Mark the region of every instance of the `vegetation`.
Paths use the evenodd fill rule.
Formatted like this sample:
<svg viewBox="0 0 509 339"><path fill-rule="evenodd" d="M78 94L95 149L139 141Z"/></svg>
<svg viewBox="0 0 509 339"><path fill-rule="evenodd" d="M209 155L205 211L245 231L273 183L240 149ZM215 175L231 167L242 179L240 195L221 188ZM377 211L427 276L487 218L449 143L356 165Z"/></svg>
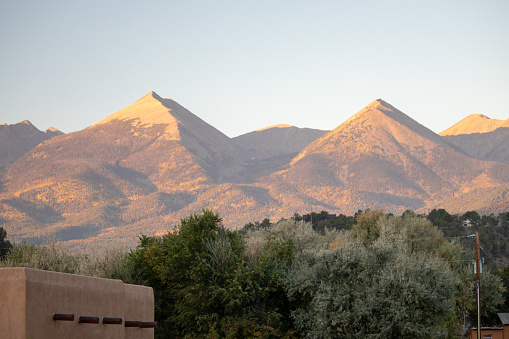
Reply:
<svg viewBox="0 0 509 339"><path fill-rule="evenodd" d="M349 338L370 337L391 338L402 337L411 338L445 337L447 333L446 321L453 308L452 303L453 279L450 271L445 263L425 257L414 257L406 255L384 243L368 248L350 241L335 250L302 256L289 273L288 282L288 293L296 307L293 313L296 329L306 337L313 338L324 338L345 337Z"/></svg>
<svg viewBox="0 0 509 339"><path fill-rule="evenodd" d="M245 252L240 233L224 229L220 223L221 219L210 211L206 211L201 215L195 215L182 220L180 228L161 237L150 237L142 236L136 250L130 253L129 259L134 263L134 272L139 272L148 285L153 287L156 300L156 311L159 327L158 334L161 338L174 337L183 337L194 338L207 335L226 337L250 337L258 333L265 337L270 335L284 338L285 330L290 326L287 309L282 270L276 260L286 255L277 242L273 244L248 263L244 258Z"/></svg>
<svg viewBox="0 0 509 339"><path fill-rule="evenodd" d="M2 259L9 251L12 246L10 242L7 240L6 239L7 233L1 226L0 228L0 259Z"/></svg>
<svg viewBox="0 0 509 339"><path fill-rule="evenodd" d="M0 268L5 267L26 267L51 271L92 276L104 278L119 279L127 281L133 276L131 265L128 260L127 254L127 250L119 248L111 248L103 251L94 257L78 254L73 254L59 242L52 239L48 244L44 245L31 244L24 242L17 244L13 244L9 251L0 262Z"/></svg>
<svg viewBox="0 0 509 339"><path fill-rule="evenodd" d="M476 231L481 235L484 254L492 253L491 261L501 266L494 273L495 265L486 264L482 277L482 293L483 324L491 324L497 311L507 311L508 266L503 266L504 259L498 249L503 247L506 238L507 214L499 216L480 216L474 212L461 216L451 215L444 210L432 210L428 216L417 215L409 210L400 216L386 214L381 210L360 211L353 217L331 215L325 211L290 218L271 223L269 219L248 224L239 232L224 228L218 215L206 210L201 214L182 219L179 227L163 236L140 236L138 246L134 250L110 249L94 257L71 253L57 241L51 241L48 245L14 244L0 262L0 267L19 266L120 279L126 282L150 286L154 289L157 338L294 338L346 338L369 337L455 338L466 333L475 321L476 304L475 277L472 271L473 241L468 235ZM493 239L494 244L487 244L485 239ZM5 230L0 239L6 241Z"/></svg>

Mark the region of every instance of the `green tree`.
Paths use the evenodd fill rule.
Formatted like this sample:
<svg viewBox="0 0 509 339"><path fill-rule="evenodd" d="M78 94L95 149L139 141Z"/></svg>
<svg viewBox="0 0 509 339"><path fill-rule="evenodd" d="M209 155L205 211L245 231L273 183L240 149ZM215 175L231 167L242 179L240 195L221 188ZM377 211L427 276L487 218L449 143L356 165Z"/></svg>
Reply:
<svg viewBox="0 0 509 339"><path fill-rule="evenodd" d="M445 227L447 226L455 220L454 216L450 214L444 209L434 209L428 214L427 219L432 222L435 226L440 227Z"/></svg>
<svg viewBox="0 0 509 339"><path fill-rule="evenodd" d="M7 233L3 227L0 227L0 260L7 254L12 246L10 242L6 239L7 235Z"/></svg>
<svg viewBox="0 0 509 339"><path fill-rule="evenodd" d="M475 311L475 276L471 271L472 252L456 241L450 242L446 241L441 231L428 220L409 211L399 217L386 215L381 211L365 211L357 215L355 224L350 233L344 232L330 246L331 251L305 252L296 258L288 277L288 294L295 308L293 313L297 330L306 337L390 337L453 337L469 328ZM482 275L482 285L487 294L482 298L483 316L485 320L498 309L503 298L502 294L503 288L500 279L486 271ZM427 314L422 309L433 310L433 315ZM422 328L409 323L425 324ZM399 310L404 310L404 317Z"/></svg>
<svg viewBox="0 0 509 339"><path fill-rule="evenodd" d="M454 301L455 306L454 311L449 318L449 327L450 335L453 335L453 324L459 323L461 327L460 332L466 332L471 325L476 313L475 276L472 271L471 263L475 256L472 250L463 246L457 241L449 242L445 240L441 231L428 220L415 215L405 213L403 216L381 219L378 224L380 228L380 238L376 241L384 241L392 244L407 254L413 256L430 255L434 258L440 259L447 263L455 278ZM495 276L485 267L481 283L485 292L481 301L483 312L484 321L489 322L503 301L503 285L499 278Z"/></svg>
<svg viewBox="0 0 509 339"><path fill-rule="evenodd" d="M301 217L298 213L294 213L293 217L291 218L296 221L301 221L303 220L302 215Z"/></svg>
<svg viewBox="0 0 509 339"><path fill-rule="evenodd" d="M473 226L477 226L481 225L481 216L475 211L468 211L461 216L461 220L465 221L468 220L470 221Z"/></svg>
<svg viewBox="0 0 509 339"><path fill-rule="evenodd" d="M269 256L261 256L262 260L256 260L249 266L244 259L244 247L239 233L224 228L218 215L205 210L202 215L194 215L181 220L181 226L161 237L153 237L141 236L139 245L130 255L135 270L146 284L154 289L156 319L160 325L155 334L161 338L201 337L207 335L216 335L220 337L243 335L259 330L265 333L280 333L278 326L282 326L282 315L272 304L281 296L286 298L276 261Z"/></svg>
<svg viewBox="0 0 509 339"><path fill-rule="evenodd" d="M501 213L499 216L502 226L508 227L509 225L509 212L503 212L505 213Z"/></svg>
<svg viewBox="0 0 509 339"><path fill-rule="evenodd" d="M494 274L498 276L501 280L504 286L505 290L503 293L504 303L499 309L500 312L507 313L509 312L509 266L508 266L501 268L494 272Z"/></svg>
<svg viewBox="0 0 509 339"><path fill-rule="evenodd" d="M481 217L481 221L482 225L489 226L496 226L499 224L500 220L500 218L495 216L492 212L490 215L484 215Z"/></svg>

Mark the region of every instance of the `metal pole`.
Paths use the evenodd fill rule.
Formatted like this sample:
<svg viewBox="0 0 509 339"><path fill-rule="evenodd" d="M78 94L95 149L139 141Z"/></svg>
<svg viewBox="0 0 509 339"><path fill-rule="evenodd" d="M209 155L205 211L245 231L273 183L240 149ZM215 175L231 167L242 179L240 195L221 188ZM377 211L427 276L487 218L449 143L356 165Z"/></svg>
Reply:
<svg viewBox="0 0 509 339"><path fill-rule="evenodd" d="M480 293L480 260L479 247L478 232L475 233L476 243L476 270L477 292L477 339L481 339L481 314Z"/></svg>

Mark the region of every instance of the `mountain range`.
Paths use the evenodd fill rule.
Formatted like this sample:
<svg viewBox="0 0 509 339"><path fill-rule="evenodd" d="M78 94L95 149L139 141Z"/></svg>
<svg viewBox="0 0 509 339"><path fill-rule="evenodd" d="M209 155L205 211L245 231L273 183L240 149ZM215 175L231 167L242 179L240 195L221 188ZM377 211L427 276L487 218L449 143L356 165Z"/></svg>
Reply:
<svg viewBox="0 0 509 339"><path fill-rule="evenodd" d="M509 211L509 153L508 140L509 120L497 120L478 115L470 116L440 134L435 133L379 98L337 127L329 131L278 125L230 138L174 101L150 92L133 104L78 132L54 135L42 132L49 138L28 142L30 133L18 132L18 140L4 133L5 125L0 125L0 202L0 223L12 239L45 242L50 236L60 239L76 250L92 251L117 242L128 247L135 245L139 234L162 234L177 225L183 217L209 209L220 214L226 227L239 229L246 223L267 218L272 220L320 210L351 215L361 209L383 209L387 212L401 213L408 209L424 213L434 208L444 208L452 214L475 210L482 213L499 213ZM27 122L21 122L19 126L38 130Z"/></svg>

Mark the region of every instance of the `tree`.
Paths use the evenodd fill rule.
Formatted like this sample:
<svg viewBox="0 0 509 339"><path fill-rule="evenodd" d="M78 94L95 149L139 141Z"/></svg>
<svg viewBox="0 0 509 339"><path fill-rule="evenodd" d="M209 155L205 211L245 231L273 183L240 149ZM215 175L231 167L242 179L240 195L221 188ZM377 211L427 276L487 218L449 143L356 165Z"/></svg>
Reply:
<svg viewBox="0 0 509 339"><path fill-rule="evenodd" d="M492 213L489 215L484 215L481 217L481 221L482 225L489 226L496 226L498 225L500 221L500 217L494 217L496 216Z"/></svg>
<svg viewBox="0 0 509 339"><path fill-rule="evenodd" d="M10 242L7 239L6 241L7 233L2 226L1 228L0 226L0 259L4 258L4 257L9 251L12 246Z"/></svg>
<svg viewBox="0 0 509 339"><path fill-rule="evenodd" d="M378 224L380 240L388 242L399 248L408 255L419 255L423 254L430 255L449 261L454 259L454 254L457 250L454 246L445 240L442 232L428 220L411 213L406 213L399 217L379 218Z"/></svg>
<svg viewBox="0 0 509 339"><path fill-rule="evenodd" d="M379 237L380 233L380 227L378 223L381 219L385 218L384 210L367 210L357 215L355 224L353 226L351 232L351 236L362 241L364 245L370 245Z"/></svg>
<svg viewBox="0 0 509 339"><path fill-rule="evenodd" d="M455 309L449 318L450 331L454 330L451 325L459 323L463 332L467 330L475 317L476 306L475 283L475 276L472 271L471 262L475 257L473 252L456 241L449 242L445 240L441 231L429 221L416 215L405 214L400 217L393 217L382 219L378 222L380 229L380 234L378 242L383 241L390 243L408 255L417 256L431 256L436 259L440 259L447 263L455 279L454 298ZM483 311L483 321L489 322L489 317L493 317L503 300L502 292L503 288L502 282L485 267L481 279L481 285L484 291L481 302Z"/></svg>
<svg viewBox="0 0 509 339"><path fill-rule="evenodd" d="M438 227L443 227L447 226L454 220L454 216L450 214L444 209L433 209L428 215L427 217L433 224L434 225Z"/></svg>
<svg viewBox="0 0 509 339"><path fill-rule="evenodd" d="M343 246L339 247L334 251L327 251L301 256L289 272L287 289L290 300L296 305L293 315L297 330L306 338L357 338L361 337L384 338L404 337L409 338L438 338L447 336L445 320L452 310L453 275L445 263L439 260L423 256L410 256L382 242L366 248L357 242L348 242Z"/></svg>
<svg viewBox="0 0 509 339"><path fill-rule="evenodd" d="M136 270L149 286L153 287L156 303L155 307L156 319L160 325L158 333L164 336L182 336L193 333L204 333L210 324L218 320L211 309L213 301L207 290L214 280L214 270L221 270L229 262L221 262L226 259L219 249L214 264L209 249L219 236L219 228L220 217L207 210L202 216L194 215L181 221L181 226L173 231L161 237L153 237L141 236L139 245L131 254L131 260ZM227 241L227 245L231 251L233 243Z"/></svg>
<svg viewBox="0 0 509 339"><path fill-rule="evenodd" d="M475 211L468 211L461 216L461 219L464 221L469 220L473 226L479 226L481 223L481 216Z"/></svg>
<svg viewBox="0 0 509 339"><path fill-rule="evenodd" d="M504 286L505 290L503 293L503 295L505 303L500 307L499 311L505 313L509 312L509 266L508 266L501 268L494 272L494 274L498 276L501 279Z"/></svg>
<svg viewBox="0 0 509 339"><path fill-rule="evenodd" d="M202 215L194 215L181 220L181 226L161 237L153 237L141 236L139 246L129 255L134 267L146 284L154 289L155 305L155 316L160 326L156 332L157 336L163 338L202 337L206 335L231 336L246 336L257 331L275 336L282 335L279 328L284 326L281 311L277 309L278 298L286 298L277 262L266 256L262 256L250 265L244 260L244 246L239 233L224 228L218 215L204 210Z"/></svg>
<svg viewBox="0 0 509 339"><path fill-rule="evenodd" d="M294 216L291 218L296 221L301 221L303 220L302 215L301 217L298 213L294 213Z"/></svg>
<svg viewBox="0 0 509 339"><path fill-rule="evenodd" d="M312 338L401 337L423 338L432 337L447 337L455 332L455 285L457 274L448 263L454 260L458 247L445 241L442 232L428 220L409 212L400 217L388 216L379 210L373 212L369 210L358 214L349 236L340 238L331 245L331 251L309 252L298 258L289 273L287 291L296 308L293 313L296 327L302 335Z"/></svg>
<svg viewBox="0 0 509 339"><path fill-rule="evenodd" d="M471 253L457 241L447 242L441 231L428 220L409 211L399 217L386 215L379 211L366 211L357 215L356 222L350 233L344 232L330 246L331 251L305 252L296 258L288 276L287 292L295 308L293 313L296 329L304 336L312 338L357 337L455 337L459 331L468 329L475 311L475 276L471 271ZM498 309L503 298L502 294L503 288L500 279L486 271L482 275L482 285L487 294L482 298L483 316L485 320Z"/></svg>
<svg viewBox="0 0 509 339"><path fill-rule="evenodd" d="M509 225L509 212L503 212L505 213L501 213L499 216L502 226L508 227Z"/></svg>

